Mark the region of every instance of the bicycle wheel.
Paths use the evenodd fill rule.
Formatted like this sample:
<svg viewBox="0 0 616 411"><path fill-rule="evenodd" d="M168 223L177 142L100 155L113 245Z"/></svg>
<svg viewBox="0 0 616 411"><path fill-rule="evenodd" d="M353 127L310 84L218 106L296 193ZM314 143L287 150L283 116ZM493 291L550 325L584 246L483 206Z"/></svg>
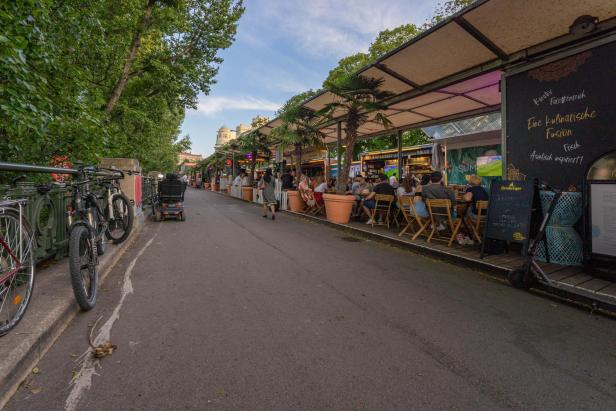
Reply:
<svg viewBox="0 0 616 411"><path fill-rule="evenodd" d="M121 243L127 238L131 231L133 223L134 213L133 209L127 197L121 193L112 194L111 201L113 215L109 216L109 207L105 207L106 213L106 218L108 222L108 227L105 236L115 244Z"/></svg>
<svg viewBox="0 0 616 411"><path fill-rule="evenodd" d="M95 306L97 294L97 274L94 239L91 237L90 232L87 227L80 225L74 227L70 234L69 245L69 261L71 282L75 297L79 305L82 310L89 310Z"/></svg>
<svg viewBox="0 0 616 411"><path fill-rule="evenodd" d="M23 317L31 298L33 290L35 269L33 252L34 244L33 232L23 217L20 225L19 213L12 209L0 208L0 336L7 334L10 330L16 326Z"/></svg>

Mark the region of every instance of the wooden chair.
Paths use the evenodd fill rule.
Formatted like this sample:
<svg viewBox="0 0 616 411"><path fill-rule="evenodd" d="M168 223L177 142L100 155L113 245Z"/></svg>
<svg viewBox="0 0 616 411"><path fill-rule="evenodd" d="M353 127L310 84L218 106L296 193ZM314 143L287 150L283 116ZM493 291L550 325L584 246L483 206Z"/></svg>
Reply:
<svg viewBox="0 0 616 411"><path fill-rule="evenodd" d="M477 201L475 205L477 213L475 218L468 216L464 216L466 219L466 223L470 230L473 237L481 244L483 230L485 226L489 201Z"/></svg>
<svg viewBox="0 0 616 411"><path fill-rule="evenodd" d="M430 218L423 218L419 216L414 205L413 197L405 196L399 197L400 209L402 214L407 224L404 228L398 235L401 236L410 230L412 232L411 239L416 240L421 235L428 236L427 229L430 222Z"/></svg>
<svg viewBox="0 0 616 411"><path fill-rule="evenodd" d="M316 206L316 201L313 196L311 191L308 190L298 189L303 200L306 206L305 207L302 211L302 213L311 214L312 214Z"/></svg>
<svg viewBox="0 0 616 411"><path fill-rule="evenodd" d="M450 248L462 224L462 218L452 218L451 200L447 199L427 199L426 203L430 217L432 228L427 240L428 244L433 238L442 239L438 229L439 224L445 224L445 231L451 234L448 240L448 245Z"/></svg>
<svg viewBox="0 0 616 411"><path fill-rule="evenodd" d="M392 204L395 200L395 196L391 195L386 195L376 194L374 198L375 200L375 207L371 210L371 214L372 228L376 225L385 225L388 229L390 226L390 215ZM385 216L384 221L379 223L375 220L377 213Z"/></svg>

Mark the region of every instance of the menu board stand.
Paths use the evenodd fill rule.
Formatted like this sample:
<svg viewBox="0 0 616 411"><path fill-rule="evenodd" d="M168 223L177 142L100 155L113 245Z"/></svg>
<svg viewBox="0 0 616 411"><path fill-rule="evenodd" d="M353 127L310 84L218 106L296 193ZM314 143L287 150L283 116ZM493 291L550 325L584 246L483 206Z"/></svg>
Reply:
<svg viewBox="0 0 616 411"><path fill-rule="evenodd" d="M502 242L505 249L507 243L516 242L523 243L529 240L531 217L536 196L536 185L534 181L518 181L504 180L502 181L493 181L490 187L490 197L482 243L480 258L483 258L485 254L491 254L486 248L486 244L489 240Z"/></svg>

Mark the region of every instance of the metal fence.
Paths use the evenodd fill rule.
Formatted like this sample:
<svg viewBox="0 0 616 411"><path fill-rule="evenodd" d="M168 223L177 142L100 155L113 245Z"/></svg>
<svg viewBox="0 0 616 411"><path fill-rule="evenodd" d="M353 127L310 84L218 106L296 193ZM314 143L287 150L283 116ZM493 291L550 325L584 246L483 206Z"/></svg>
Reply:
<svg viewBox="0 0 616 411"><path fill-rule="evenodd" d="M24 215L35 234L36 244L34 256L37 262L51 258L59 259L67 255L68 249L68 239L67 208L71 202L72 192L71 187L64 183L55 182L40 184L29 182L19 182L13 185L0 185L0 199L27 199ZM33 166L24 164L4 163L0 162L0 171L34 172L45 173L53 172L65 174L76 174L78 170ZM142 203L144 207L151 206L153 196L157 190L157 182L155 178L146 177L141 179ZM103 189L102 187L99 197L103 198Z"/></svg>

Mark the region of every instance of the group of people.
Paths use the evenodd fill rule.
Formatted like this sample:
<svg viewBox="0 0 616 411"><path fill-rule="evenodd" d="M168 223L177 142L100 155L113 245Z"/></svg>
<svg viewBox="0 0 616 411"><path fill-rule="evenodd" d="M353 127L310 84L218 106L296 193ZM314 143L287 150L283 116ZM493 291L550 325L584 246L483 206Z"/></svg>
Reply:
<svg viewBox="0 0 616 411"><path fill-rule="evenodd" d="M361 217L362 212L368 219L367 224L374 224L372 212L376 205L376 195L389 195L399 198L405 196L412 197L415 210L418 216L422 218L428 218L429 214L426 204L426 199L449 199L452 207L451 211L453 219L457 217L457 200L455 192L443 183L443 174L439 171L435 171L430 174L423 174L420 179L415 175L405 178L399 183L395 176L378 175L369 182L361 175L356 176L351 183L349 193L356 197L356 206L354 212L354 217ZM488 199L488 192L481 186L482 178L473 174L469 179L463 198L469 205L467 213L474 219L477 213L476 202ZM394 201L394 206L398 208L398 203Z"/></svg>
<svg viewBox="0 0 616 411"><path fill-rule="evenodd" d="M353 211L353 216L357 218L367 217L366 224L374 224L372 211L376 206L376 196L380 194L394 196L395 200L392 206L399 207L398 199L405 196L412 197L413 205L418 216L422 218L429 218L429 213L426 203L427 199L449 199L452 207L451 212L453 218L457 218L457 200L456 193L444 184L443 175L440 171L435 171L430 174L424 174L418 177L414 175L398 180L395 174L389 177L383 174L367 178L362 175L358 175L347 181L346 193L355 196L356 201ZM327 179L324 175L318 175L311 177L302 173L298 178L295 171L287 169L284 173L276 173L275 177L271 169L267 169L257 181L256 186L263 191L263 217L267 219L269 211L274 221L277 202L275 196L276 180L279 180L282 190L299 190L305 200L313 201L320 205L324 205L323 193L336 191L336 178ZM468 204L467 211L469 217L476 218L477 214L476 201L488 200L488 192L481 186L482 181L481 177L474 175L469 178L468 183L462 198ZM247 185L249 181L243 169L232 183L236 185Z"/></svg>

